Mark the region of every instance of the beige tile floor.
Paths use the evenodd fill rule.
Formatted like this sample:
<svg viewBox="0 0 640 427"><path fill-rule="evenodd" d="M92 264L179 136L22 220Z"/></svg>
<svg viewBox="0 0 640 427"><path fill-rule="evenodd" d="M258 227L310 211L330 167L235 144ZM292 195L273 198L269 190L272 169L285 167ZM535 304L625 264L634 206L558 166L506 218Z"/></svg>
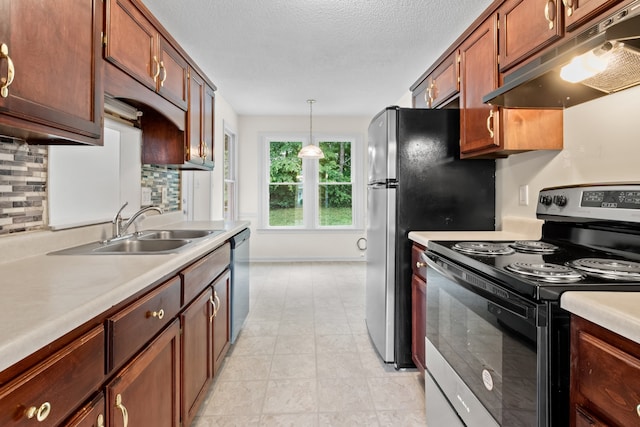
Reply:
<svg viewBox="0 0 640 427"><path fill-rule="evenodd" d="M368 338L364 317L365 264L356 262L308 262L304 263L253 263L251 269L251 311L242 333L231 349L193 425L197 427L230 426L425 426L423 379L416 370L399 372L381 362Z"/></svg>

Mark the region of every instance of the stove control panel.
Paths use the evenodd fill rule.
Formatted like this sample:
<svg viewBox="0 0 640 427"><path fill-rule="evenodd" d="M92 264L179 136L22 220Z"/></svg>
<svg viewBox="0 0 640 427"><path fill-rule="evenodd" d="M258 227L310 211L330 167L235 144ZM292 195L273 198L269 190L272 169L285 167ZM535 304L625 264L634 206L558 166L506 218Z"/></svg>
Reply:
<svg viewBox="0 0 640 427"><path fill-rule="evenodd" d="M602 185L569 186L546 188L540 191L537 208L537 216L542 219L548 216L555 217L559 216L567 217L567 221L573 218L577 220L600 220L634 222L640 223L640 184L608 184Z"/></svg>

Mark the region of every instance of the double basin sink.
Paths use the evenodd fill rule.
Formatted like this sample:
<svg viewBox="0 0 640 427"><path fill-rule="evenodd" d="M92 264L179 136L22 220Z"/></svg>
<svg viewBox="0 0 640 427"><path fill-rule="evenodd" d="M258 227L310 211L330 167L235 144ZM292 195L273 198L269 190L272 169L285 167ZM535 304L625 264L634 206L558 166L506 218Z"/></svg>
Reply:
<svg viewBox="0 0 640 427"><path fill-rule="evenodd" d="M53 255L103 255L114 254L118 255L127 254L161 254L176 253L183 249L188 245L200 239L217 235L226 232L223 230L150 230L131 235L102 242L96 242L78 246L50 253Z"/></svg>

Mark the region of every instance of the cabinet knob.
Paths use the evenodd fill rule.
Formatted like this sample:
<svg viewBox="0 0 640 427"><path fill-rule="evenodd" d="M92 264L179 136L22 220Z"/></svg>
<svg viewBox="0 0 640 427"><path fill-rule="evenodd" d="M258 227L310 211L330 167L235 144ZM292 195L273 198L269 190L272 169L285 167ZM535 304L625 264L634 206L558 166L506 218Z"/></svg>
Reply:
<svg viewBox="0 0 640 427"><path fill-rule="evenodd" d="M151 311L147 312L147 317L151 317L156 318L160 320L163 319L164 315L165 314L163 309L158 310L160 311Z"/></svg>
<svg viewBox="0 0 640 427"><path fill-rule="evenodd" d="M554 28L555 22L555 2L552 0L548 0L545 6L545 18L548 22L548 25L550 30ZM567 0L562 0L565 1Z"/></svg>
<svg viewBox="0 0 640 427"><path fill-rule="evenodd" d="M423 262L418 261L417 263L416 261L416 266L418 269L427 267L427 264Z"/></svg>
<svg viewBox="0 0 640 427"><path fill-rule="evenodd" d="M128 412L126 407L124 406L122 402L122 398L121 394L117 394L116 398L115 407L121 411L123 418L123 427L128 427Z"/></svg>
<svg viewBox="0 0 640 427"><path fill-rule="evenodd" d="M9 87L13 81L15 76L15 70L14 65L9 55L9 50L6 44L2 43L0 46L0 59L7 59L7 76L0 78L0 83L2 84L0 87L0 96L4 98L8 97L9 93Z"/></svg>
<svg viewBox="0 0 640 427"><path fill-rule="evenodd" d="M45 402L37 408L33 406L27 409L26 413L25 413L28 419L31 419L35 417L38 422L42 422L47 418L50 413L51 409L51 405L49 402Z"/></svg>

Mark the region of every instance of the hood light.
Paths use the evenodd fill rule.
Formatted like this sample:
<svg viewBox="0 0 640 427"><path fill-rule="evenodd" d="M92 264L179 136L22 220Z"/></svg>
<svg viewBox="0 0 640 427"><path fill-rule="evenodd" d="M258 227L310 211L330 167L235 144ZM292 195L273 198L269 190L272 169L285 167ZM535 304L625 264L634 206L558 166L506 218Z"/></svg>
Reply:
<svg viewBox="0 0 640 427"><path fill-rule="evenodd" d="M608 42L598 48L590 51L576 57L568 64L561 68L560 75L563 80L573 83L577 83L587 79L606 70L613 50L617 48L612 43Z"/></svg>

